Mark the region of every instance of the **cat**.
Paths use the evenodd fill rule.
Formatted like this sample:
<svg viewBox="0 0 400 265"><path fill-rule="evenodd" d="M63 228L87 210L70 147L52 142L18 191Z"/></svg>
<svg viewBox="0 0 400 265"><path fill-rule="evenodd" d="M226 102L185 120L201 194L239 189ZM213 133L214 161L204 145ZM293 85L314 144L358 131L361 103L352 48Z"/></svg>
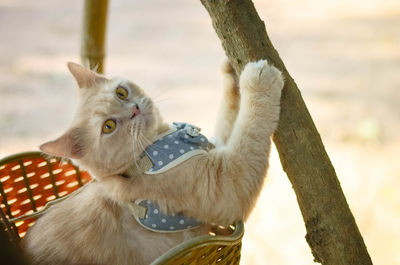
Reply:
<svg viewBox="0 0 400 265"><path fill-rule="evenodd" d="M123 175L131 168L140 167L138 162L146 148L173 127L163 122L160 111L140 87L124 78L109 79L75 63L67 64L79 87L80 106L69 130L56 140L43 144L40 148L45 154L70 159L82 169L89 171L95 180L86 185L81 191L50 208L27 233L22 243L23 248L33 264L106 264L111 265L148 264L172 247L186 240L208 232L208 224L229 225L238 220L246 220L261 190L267 169L272 135L278 124L280 109L280 97L284 82L281 72L265 60L247 63L239 78L229 62L224 63L222 69L224 80L224 97L216 125L215 148L207 148L178 165L158 174L146 174L140 171L132 176ZM154 232L143 227L132 214L128 205L141 198L153 202L165 213L178 213L202 222L198 227L171 233ZM196 137L200 135L196 127L189 127Z"/></svg>

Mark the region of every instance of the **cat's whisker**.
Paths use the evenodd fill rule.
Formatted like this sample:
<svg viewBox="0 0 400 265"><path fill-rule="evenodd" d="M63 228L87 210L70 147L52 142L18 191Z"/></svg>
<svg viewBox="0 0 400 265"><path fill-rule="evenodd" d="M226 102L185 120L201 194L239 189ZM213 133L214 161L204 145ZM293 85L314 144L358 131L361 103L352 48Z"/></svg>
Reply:
<svg viewBox="0 0 400 265"><path fill-rule="evenodd" d="M148 100L144 103L147 104L158 104L158 103L166 101L171 100L171 98L153 98L150 100Z"/></svg>
<svg viewBox="0 0 400 265"><path fill-rule="evenodd" d="M140 123L137 123L136 126L137 127L135 133L137 134L135 135L138 140L141 134L140 133L141 130Z"/></svg>
<svg viewBox="0 0 400 265"><path fill-rule="evenodd" d="M168 101L172 99L170 98L163 98L165 99L154 100L153 98L153 103L158 104L162 102Z"/></svg>
<svg viewBox="0 0 400 265"><path fill-rule="evenodd" d="M133 160L134 160L133 162L136 168L138 167L138 163L137 162L139 158L139 153L137 151L141 149L140 144L140 142L137 138L135 142L134 140L133 147Z"/></svg>
<svg viewBox="0 0 400 265"><path fill-rule="evenodd" d="M153 102L155 98L156 99L161 96L168 92L170 92L171 89L167 88L165 88L163 89L157 92L159 93L152 96L151 97L153 100Z"/></svg>

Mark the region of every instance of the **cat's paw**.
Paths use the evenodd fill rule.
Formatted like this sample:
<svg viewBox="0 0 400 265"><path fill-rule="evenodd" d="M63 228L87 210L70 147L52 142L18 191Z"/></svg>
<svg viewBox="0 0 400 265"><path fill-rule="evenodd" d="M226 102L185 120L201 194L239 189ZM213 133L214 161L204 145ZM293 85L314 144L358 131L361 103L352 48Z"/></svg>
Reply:
<svg viewBox="0 0 400 265"><path fill-rule="evenodd" d="M241 74L240 79L240 88L242 92L247 92L252 93L256 92L257 94L262 93L269 95L273 94L279 97L284 84L284 80L281 72L277 68L270 64L265 60L260 60L256 62L251 62L247 64Z"/></svg>
<svg viewBox="0 0 400 265"><path fill-rule="evenodd" d="M227 105L231 105L234 110L238 104L240 97L238 85L238 79L236 73L228 59L225 59L221 66L221 69L223 76L224 100L229 104Z"/></svg>
<svg viewBox="0 0 400 265"><path fill-rule="evenodd" d="M227 74L231 76L234 80L236 78L236 74L235 71L232 66L229 60L229 59L226 58L222 63L221 66L221 70L223 74Z"/></svg>

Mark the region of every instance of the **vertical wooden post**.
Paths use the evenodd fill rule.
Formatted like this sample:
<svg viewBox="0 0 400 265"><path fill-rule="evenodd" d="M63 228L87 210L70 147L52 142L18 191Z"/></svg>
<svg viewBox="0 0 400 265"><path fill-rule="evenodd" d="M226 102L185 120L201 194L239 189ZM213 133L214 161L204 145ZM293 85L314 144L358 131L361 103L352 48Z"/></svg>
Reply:
<svg viewBox="0 0 400 265"><path fill-rule="evenodd" d="M259 17L251 0L200 0L210 15L215 30L221 41L227 55L236 70L239 74L247 62L262 59L267 59L283 72L286 82L282 93L281 106L281 115L278 128L274 136L274 141L278 150L283 168L287 174L293 186L304 219L307 232L306 238L316 261L326 265L371 265L372 262L356 223L347 203L333 167L298 88L268 37L264 23Z"/></svg>
<svg viewBox="0 0 400 265"><path fill-rule="evenodd" d="M81 43L81 56L82 64L100 73L104 72L105 39L106 24L107 16L108 0L85 0L84 5L84 13L82 34Z"/></svg>

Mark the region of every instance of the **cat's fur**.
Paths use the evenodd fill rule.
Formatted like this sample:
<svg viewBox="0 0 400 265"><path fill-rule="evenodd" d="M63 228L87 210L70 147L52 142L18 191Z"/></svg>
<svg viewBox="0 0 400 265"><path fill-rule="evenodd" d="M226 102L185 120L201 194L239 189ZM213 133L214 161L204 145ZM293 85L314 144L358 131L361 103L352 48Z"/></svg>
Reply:
<svg viewBox="0 0 400 265"><path fill-rule="evenodd" d="M223 67L224 83L224 98L216 129L216 147L206 154L194 156L184 163L161 174L151 175L141 175L130 179L124 178L120 175L143 151L146 146L156 139L158 134L168 129L156 107L138 86L122 78L107 79L73 63L68 65L80 88L80 104L72 126L62 137L41 146L42 151L52 155L70 158L83 169L89 170L96 180L85 187L83 191L54 206L28 231L23 243L25 251L35 264L107 264L112 265L147 264L175 245L205 232L205 226L189 231L173 233L158 233L149 231L138 225L126 206L139 197L157 202L162 209L169 212L179 212L207 223L227 225L239 220L245 220L253 207L261 188L268 165L271 136L277 126L280 109L280 98L283 82L280 71L262 60L247 64L238 81L231 64L225 63ZM110 118L117 119L117 130L109 135L100 134L103 123ZM120 83L130 90L130 95L126 101L119 100L115 95L115 89ZM131 119L133 103L139 104L141 114Z"/></svg>

